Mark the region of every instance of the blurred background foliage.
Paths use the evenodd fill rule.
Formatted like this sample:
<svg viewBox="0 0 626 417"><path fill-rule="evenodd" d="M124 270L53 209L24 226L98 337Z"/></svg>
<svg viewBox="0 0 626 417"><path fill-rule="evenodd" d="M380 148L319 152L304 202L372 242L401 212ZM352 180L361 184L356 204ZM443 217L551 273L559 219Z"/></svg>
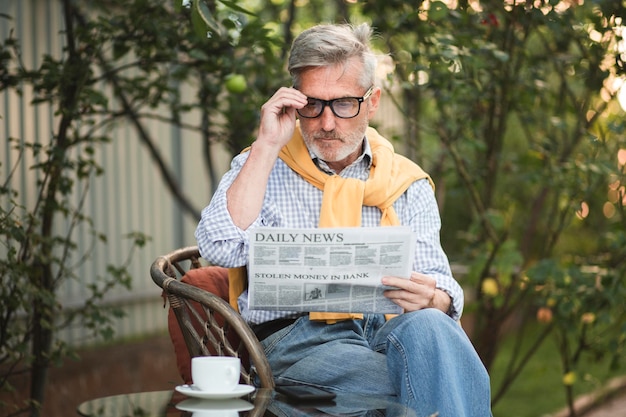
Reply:
<svg viewBox="0 0 626 417"><path fill-rule="evenodd" d="M370 22L376 30L375 46L392 70L382 84L403 119L402 128L384 133L395 140L397 149L423 166L434 177L443 220L442 242L453 264L462 266L458 278L466 290L466 329L489 371L498 375L493 384L493 401L496 407L548 340L555 340L565 402L573 411L574 395L591 387L583 382L599 368L591 363L598 361L617 373L623 364L626 335L626 194L626 143L624 113L626 44L623 39L626 4L623 0L443 1L202 0L60 0L68 30L64 35L69 46L60 60L47 59L41 68L27 71L19 66L19 39L4 39L0 55L0 90L19 89L30 83L38 93L35 105L46 102L68 117L64 132L55 132L46 151L50 162L37 166L45 177L54 174L59 149L109 141L106 132L122 121L130 124L154 160L172 197L179 200L187 215L196 218L200 210L188 200L143 122L155 118L184 130L202 132L209 176L206 180L214 189L221 175L210 164L213 143L222 142L233 156L253 140L261 104L279 87L290 83L284 66L291 40L302 30L318 22ZM3 204L3 236L27 246L34 242L21 232L25 223ZM17 276L48 261L21 256L2 266ZM63 195L53 190L47 207L63 210ZM64 162L97 169L94 164L68 153ZM59 279L46 287L46 306L52 306ZM32 368L47 367L54 356L46 352ZM5 317L33 303L27 294ZM76 180L67 176L65 192L71 192ZM118 284L127 284L123 271L115 271ZM54 220L40 210L30 218ZM33 396L32 416L43 397ZM193 95L182 93L182 85L193 85ZM39 325L39 330L52 337L54 329ZM71 241L63 241L70 252L78 250ZM24 336L20 351L34 339ZM1 340L4 349L15 344L8 339ZM110 98L103 93L103 84L113 92ZM22 148L38 151L23 139ZM39 372L40 384L45 384L45 372ZM198 114L191 124L185 115ZM15 191L2 188L5 197ZM55 307L47 308L48 320ZM99 318L91 309L84 313Z"/></svg>
<svg viewBox="0 0 626 417"><path fill-rule="evenodd" d="M618 104L616 87L624 77L624 44L621 25L625 10L618 2L517 2L483 1L460 3L453 8L441 2L424 3L418 10L402 2L372 2L364 4L363 13L371 18L396 64L396 75L404 93L400 107L407 115L409 130L401 133L409 155L422 163L437 180L444 225L442 239L453 260L469 267L463 283L471 292L468 310L476 320L470 334L486 366L491 369L506 329L512 324L519 338L536 339L525 349L514 350L500 384L494 385L493 400L496 405L539 346L550 333L557 337L568 404L572 405L572 380L581 367L581 358L588 354L595 358L609 356L614 367L623 359L625 274L624 161L624 110ZM535 321L536 311L546 330L532 335L524 331L527 323Z"/></svg>

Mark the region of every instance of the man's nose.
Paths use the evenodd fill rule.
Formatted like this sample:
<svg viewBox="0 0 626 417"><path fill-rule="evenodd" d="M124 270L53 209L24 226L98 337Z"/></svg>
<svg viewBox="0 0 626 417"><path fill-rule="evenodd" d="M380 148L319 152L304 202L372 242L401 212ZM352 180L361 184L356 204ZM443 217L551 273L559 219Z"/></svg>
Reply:
<svg viewBox="0 0 626 417"><path fill-rule="evenodd" d="M322 127L322 129L326 131L330 131L334 130L336 121L336 117L329 106L326 106L323 110L322 114L320 116Z"/></svg>

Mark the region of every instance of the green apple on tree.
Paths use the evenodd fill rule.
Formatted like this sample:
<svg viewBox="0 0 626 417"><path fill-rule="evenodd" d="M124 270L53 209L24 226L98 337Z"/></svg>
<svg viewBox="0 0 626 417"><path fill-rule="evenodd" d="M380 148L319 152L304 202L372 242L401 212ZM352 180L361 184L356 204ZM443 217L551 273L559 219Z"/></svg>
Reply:
<svg viewBox="0 0 626 417"><path fill-rule="evenodd" d="M244 92L247 88L247 84L244 75L232 73L234 74L229 74L226 78L225 86L228 91L232 93L238 94Z"/></svg>

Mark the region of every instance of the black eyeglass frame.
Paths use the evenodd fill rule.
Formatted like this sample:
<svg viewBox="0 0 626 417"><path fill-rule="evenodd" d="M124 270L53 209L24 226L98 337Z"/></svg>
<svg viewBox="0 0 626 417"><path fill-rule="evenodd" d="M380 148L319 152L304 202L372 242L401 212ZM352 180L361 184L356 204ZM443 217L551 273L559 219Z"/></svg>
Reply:
<svg viewBox="0 0 626 417"><path fill-rule="evenodd" d="M324 100L312 97L307 97L308 100L316 100L322 103L321 111L315 116L306 116L301 114L299 109L297 109L297 112L300 117L308 119L314 119L320 117L323 113L325 108L328 106L336 117L343 119L350 119L358 116L360 113L361 104L370 97L374 90L374 86L371 86L362 97L341 97L329 100ZM358 105L357 112L353 116L347 117L341 116L337 114L333 106L334 102L348 99L357 99Z"/></svg>

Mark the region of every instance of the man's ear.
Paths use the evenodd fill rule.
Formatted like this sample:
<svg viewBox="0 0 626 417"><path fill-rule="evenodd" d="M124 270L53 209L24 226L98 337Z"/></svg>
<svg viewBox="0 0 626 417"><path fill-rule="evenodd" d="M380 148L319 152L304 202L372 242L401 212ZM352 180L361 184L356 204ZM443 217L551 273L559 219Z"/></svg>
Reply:
<svg viewBox="0 0 626 417"><path fill-rule="evenodd" d="M378 109L379 104L382 91L380 87L375 87L372 93L369 98L370 104L369 102L368 111L368 117L370 120L374 116Z"/></svg>

